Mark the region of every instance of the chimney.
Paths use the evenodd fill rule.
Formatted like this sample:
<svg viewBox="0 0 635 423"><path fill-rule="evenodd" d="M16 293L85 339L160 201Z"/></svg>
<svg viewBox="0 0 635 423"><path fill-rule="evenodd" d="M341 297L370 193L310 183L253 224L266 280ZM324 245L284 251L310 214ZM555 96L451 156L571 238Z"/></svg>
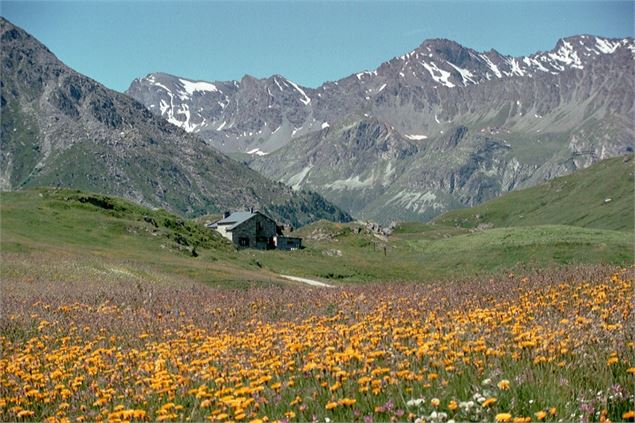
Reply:
<svg viewBox="0 0 635 423"><path fill-rule="evenodd" d="M229 211L225 211L223 214L223 218L225 218L229 217L231 213Z"/></svg>
<svg viewBox="0 0 635 423"><path fill-rule="evenodd" d="M249 210L250 212L251 213L253 214L254 212L254 208L252 207L251 206Z"/></svg>

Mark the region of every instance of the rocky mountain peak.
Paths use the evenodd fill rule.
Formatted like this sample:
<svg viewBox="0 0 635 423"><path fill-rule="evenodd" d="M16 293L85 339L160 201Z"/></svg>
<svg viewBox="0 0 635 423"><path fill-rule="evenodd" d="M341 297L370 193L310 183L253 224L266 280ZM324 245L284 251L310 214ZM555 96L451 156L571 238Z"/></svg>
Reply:
<svg viewBox="0 0 635 423"><path fill-rule="evenodd" d="M315 193L297 193L285 186L267 179L241 163L232 160L181 128L195 129L205 124L205 118L196 112L192 104L226 107L221 101L238 89L234 83L218 84L181 78L162 73L154 73L133 82L131 88L141 95L158 95L157 111L153 114L142 104L128 96L108 89L97 82L68 68L37 40L7 21L0 19L2 93L0 153L0 190L14 190L37 186L68 187L121 196L149 206L160 207L191 216L248 206L257 207L281 221L286 221L296 226L322 218L349 220L348 215ZM157 115L169 111L167 115L174 125Z"/></svg>

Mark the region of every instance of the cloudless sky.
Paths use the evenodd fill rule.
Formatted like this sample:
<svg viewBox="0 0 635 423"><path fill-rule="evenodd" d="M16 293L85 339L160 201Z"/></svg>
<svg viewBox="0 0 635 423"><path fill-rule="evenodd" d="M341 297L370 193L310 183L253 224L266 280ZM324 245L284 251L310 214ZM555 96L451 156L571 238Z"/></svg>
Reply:
<svg viewBox="0 0 635 423"><path fill-rule="evenodd" d="M160 1L140 0L118 1L2 1L0 3L1 15L31 33L69 66L116 90L124 91L133 79L158 70L192 79L213 80L239 79L246 73L260 78L279 73L304 86L315 87L328 80L335 80L365 69L373 69L383 62L412 50L427 38L448 38L480 51L494 49L504 54L521 55L552 49L559 38L579 34L590 34L611 37L634 36L634 1L440 1L258 1Z"/></svg>

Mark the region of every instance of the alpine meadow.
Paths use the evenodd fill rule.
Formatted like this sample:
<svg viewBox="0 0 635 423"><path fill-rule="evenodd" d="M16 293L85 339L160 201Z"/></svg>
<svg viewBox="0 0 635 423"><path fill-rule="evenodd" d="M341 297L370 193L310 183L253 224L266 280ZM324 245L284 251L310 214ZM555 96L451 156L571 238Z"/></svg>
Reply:
<svg viewBox="0 0 635 423"><path fill-rule="evenodd" d="M635 49L633 1L510 2L350 1L174 2L27 2L3 0L0 19L0 422L197 422L294 423L619 422L635 420ZM383 51L393 51L394 57L364 70Z"/></svg>

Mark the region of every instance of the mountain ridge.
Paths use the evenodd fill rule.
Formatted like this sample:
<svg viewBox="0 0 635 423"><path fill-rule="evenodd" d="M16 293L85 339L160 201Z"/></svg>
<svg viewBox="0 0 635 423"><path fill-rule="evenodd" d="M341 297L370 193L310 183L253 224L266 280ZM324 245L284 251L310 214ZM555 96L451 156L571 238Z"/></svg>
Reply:
<svg viewBox="0 0 635 423"><path fill-rule="evenodd" d="M140 103L68 68L50 50L29 34L2 18L0 22L0 37L2 41L2 126L1 187L4 191L41 185L69 187L117 195L151 206L164 208L190 216L250 206L262 209L278 219L297 226L324 217L337 220L350 220L350 216L316 194L308 192L294 192L289 188L266 179L256 172L216 151L199 138L182 130L151 113Z"/></svg>
<svg viewBox="0 0 635 423"><path fill-rule="evenodd" d="M478 84L484 80L474 80L475 69L459 68L468 61L477 64L483 78L487 80L523 76L529 71L557 73L567 70L567 66L574 69L580 68L581 58L588 61L601 54L613 54L618 48L635 50L635 44L632 38L608 38L586 35L561 38L552 50L519 57L503 55L492 49L487 52L479 52L447 39L432 39L423 41L417 48L403 55L394 57L371 71L366 70L346 76L336 81L328 81L316 88L303 87L278 74L259 79L246 75L239 81L215 81L211 84L232 85L240 90L240 84L247 78L263 92L273 89L290 89L295 96L290 99L286 96L281 102L295 102L298 107L315 109L311 112L316 115L325 115L324 111L310 102L320 103L328 90L337 89L340 84L351 85L358 91L361 85L370 83L372 79L396 64L403 62L402 67L410 67L409 72L399 72L406 85L425 82L451 88ZM272 118L271 113L255 117L256 122L245 121L244 117L237 123L242 125L241 129L231 131L231 114L216 108L192 124L184 111L175 106L161 110L161 115L169 112L168 120L191 131L201 132L203 137L224 151L248 151L264 143L263 153L271 152L286 142L275 141L267 144L267 137L273 138L273 132L280 129L290 138L318 129L326 123L331 125L334 114L312 121L305 118L311 113L295 111L292 116L287 116L285 109L276 110L277 115ZM127 92L145 104L153 105L155 101L148 97L147 88L158 77L187 82L186 78L159 72L149 74L132 82ZM412 69L411 59L419 59L428 54L449 63L445 65L437 65L435 61L418 63L418 69ZM346 113L363 109L364 100L370 100L370 96L360 96L358 92L356 102L346 104ZM376 95L387 87L378 84L370 90ZM230 91L224 98L230 103L234 92ZM158 86L166 89L171 94L165 84L158 82ZM417 79L409 81L413 74L418 75ZM258 137L264 138L264 142L257 142ZM222 139L216 132L220 132L226 139ZM257 102L253 107L260 108Z"/></svg>
<svg viewBox="0 0 635 423"><path fill-rule="evenodd" d="M148 80L136 79L128 91L158 114L172 113L170 121L180 125L185 117L208 143L243 158L250 166L267 176L299 189L312 188L358 217L387 223L393 220L427 220L450 208L471 206L517 188L523 188L635 149L633 66L634 39L613 39L581 35L559 39L554 49L519 58L502 55L495 51L478 52L446 39L426 40L418 48L380 64L375 70L356 73L311 90L277 75L264 79L244 78L240 81L213 83L216 91L202 91L188 97L184 90L188 80ZM391 157L402 147L411 154ZM367 128L351 134L350 126ZM373 154L366 148L373 143L378 151Z"/></svg>

